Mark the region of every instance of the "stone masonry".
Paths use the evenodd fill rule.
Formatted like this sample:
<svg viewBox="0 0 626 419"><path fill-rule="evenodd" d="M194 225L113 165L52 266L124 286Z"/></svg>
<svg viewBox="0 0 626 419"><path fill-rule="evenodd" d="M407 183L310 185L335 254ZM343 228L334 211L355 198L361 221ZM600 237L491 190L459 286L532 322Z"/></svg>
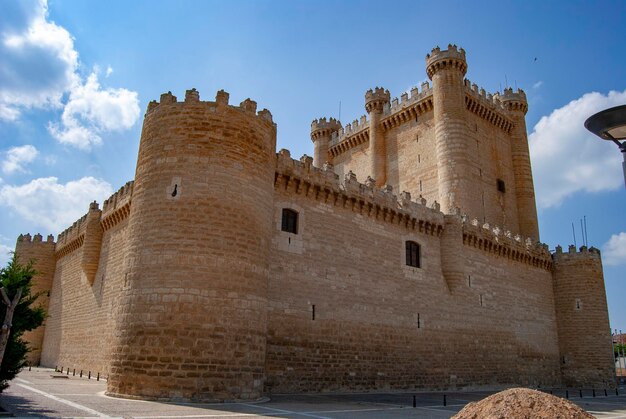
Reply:
<svg viewBox="0 0 626 419"><path fill-rule="evenodd" d="M100 206L92 202L87 213L56 238L20 235L15 251L22 260L36 259L37 285L49 314L44 326L28 335L32 347L31 362L100 372L108 377L108 394L121 397L195 401L252 400L273 392L364 391L407 389L455 389L527 385L614 386L609 324L599 250L582 248L552 253L540 242L525 122L526 96L522 90L490 94L464 78L468 68L464 50L449 44L447 51L436 48L426 57L426 72L431 81L394 99L380 86L365 92L366 115L345 125L332 118L318 118L310 125L315 157L292 158L288 150L276 151L276 127L269 112L248 98L236 106L230 105L228 92L218 91L214 101L201 101L196 89L188 90L182 102L169 92L147 105L134 178Z"/></svg>

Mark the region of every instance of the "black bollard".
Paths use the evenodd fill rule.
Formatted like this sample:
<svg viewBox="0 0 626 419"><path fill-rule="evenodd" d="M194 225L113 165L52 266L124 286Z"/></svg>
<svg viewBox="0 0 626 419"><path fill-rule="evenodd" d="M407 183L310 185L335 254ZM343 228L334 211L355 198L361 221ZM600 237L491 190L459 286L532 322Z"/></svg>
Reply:
<svg viewBox="0 0 626 419"><path fill-rule="evenodd" d="M80 378L82 378L83 374L83 370L80 370L80 376L79 374Z"/></svg>
<svg viewBox="0 0 626 419"><path fill-rule="evenodd" d="M91 373L89 370L88 375L88 379L92 378L91 377Z"/></svg>
<svg viewBox="0 0 626 419"><path fill-rule="evenodd" d="M566 399L569 399L569 393L567 389L565 395L566 393Z"/></svg>
<svg viewBox="0 0 626 419"><path fill-rule="evenodd" d="M579 388L579 395L581 399L583 397L582 392L581 388L580 390Z"/></svg>
<svg viewBox="0 0 626 419"><path fill-rule="evenodd" d="M97 376L97 381L99 381L100 376L98 371Z"/></svg>
<svg viewBox="0 0 626 419"><path fill-rule="evenodd" d="M592 389L592 397L594 397L595 399L596 395L595 389Z"/></svg>
<svg viewBox="0 0 626 419"><path fill-rule="evenodd" d="M29 367L28 371L31 371L31 366L29 363Z"/></svg>
<svg viewBox="0 0 626 419"><path fill-rule="evenodd" d="M62 365L60 372L63 373L63 367Z"/></svg>
<svg viewBox="0 0 626 419"><path fill-rule="evenodd" d="M447 404L446 394L444 394L443 397L443 406L446 406Z"/></svg>
<svg viewBox="0 0 626 419"><path fill-rule="evenodd" d="M69 375L69 366L66 372L66 375L70 376Z"/></svg>
<svg viewBox="0 0 626 419"><path fill-rule="evenodd" d="M58 370L58 366L55 366L55 372L59 371Z"/></svg>
<svg viewBox="0 0 626 419"><path fill-rule="evenodd" d="M412 405L414 409L416 406L416 397L417 396L413 395L413 400Z"/></svg>

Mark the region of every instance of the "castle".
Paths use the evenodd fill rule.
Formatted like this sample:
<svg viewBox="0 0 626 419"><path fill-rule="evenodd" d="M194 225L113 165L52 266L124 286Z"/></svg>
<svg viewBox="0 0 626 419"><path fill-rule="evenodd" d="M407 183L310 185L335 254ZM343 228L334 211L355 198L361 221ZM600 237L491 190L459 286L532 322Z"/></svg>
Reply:
<svg viewBox="0 0 626 419"><path fill-rule="evenodd" d="M44 326L26 336L34 348L30 361L46 366L63 365L107 374L109 395L152 399L201 401L255 399L269 392L298 392L501 387L509 385L574 386L613 386L614 369L600 251L587 247L550 250L540 243L525 121L528 100L522 90L489 94L464 78L468 66L464 50L451 45L445 51L435 47L425 60L429 82L393 100L384 88L366 91L364 116L344 126L334 118L314 120L310 128L315 156L293 160L287 150L276 151L276 127L268 110L257 111L257 103L247 98L238 106L229 105L229 94L219 90L214 101L201 101L195 88L187 91L183 102L168 92L148 105L142 130L135 177L100 206L93 202L85 215L57 237L20 235L15 250L21 260L37 259L36 289L50 291L44 302L49 314Z"/></svg>

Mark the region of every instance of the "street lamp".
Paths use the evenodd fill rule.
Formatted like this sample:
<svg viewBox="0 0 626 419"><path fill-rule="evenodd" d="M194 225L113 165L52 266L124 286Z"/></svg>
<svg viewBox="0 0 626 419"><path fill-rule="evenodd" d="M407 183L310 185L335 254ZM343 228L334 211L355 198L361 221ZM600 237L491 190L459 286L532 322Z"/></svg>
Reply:
<svg viewBox="0 0 626 419"><path fill-rule="evenodd" d="M616 107L610 108L597 113L588 118L584 124L587 129L602 139L613 141L619 148L622 153L624 160L622 164L625 184L626 187L626 141L621 142L618 140L626 140L626 105L622 105Z"/></svg>

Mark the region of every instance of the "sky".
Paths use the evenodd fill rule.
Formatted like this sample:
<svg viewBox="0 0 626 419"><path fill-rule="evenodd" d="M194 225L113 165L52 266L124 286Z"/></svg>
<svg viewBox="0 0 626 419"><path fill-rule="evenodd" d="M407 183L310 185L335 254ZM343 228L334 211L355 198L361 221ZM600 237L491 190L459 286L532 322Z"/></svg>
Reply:
<svg viewBox="0 0 626 419"><path fill-rule="evenodd" d="M340 117L345 124L364 115L364 92L381 85L395 97L426 80L425 56L434 47L454 43L467 50L468 78L492 94L508 86L525 89L529 104L527 122L542 241L554 249L555 245L584 244L579 220L586 219L588 244L602 250L611 328L626 330L626 193L621 166L622 157L614 144L599 140L582 127L587 117L601 110L626 103L626 30L626 2L622 1L376 1L164 1L0 0L0 265L5 265L20 233L58 234L86 212L90 201L101 202L134 176L142 118L148 103L169 90L182 99L186 89L198 88L202 100L214 100L216 90L225 89L234 105L249 97L271 111L278 126L278 148L288 148L294 157L313 154L309 125L315 117Z"/></svg>

